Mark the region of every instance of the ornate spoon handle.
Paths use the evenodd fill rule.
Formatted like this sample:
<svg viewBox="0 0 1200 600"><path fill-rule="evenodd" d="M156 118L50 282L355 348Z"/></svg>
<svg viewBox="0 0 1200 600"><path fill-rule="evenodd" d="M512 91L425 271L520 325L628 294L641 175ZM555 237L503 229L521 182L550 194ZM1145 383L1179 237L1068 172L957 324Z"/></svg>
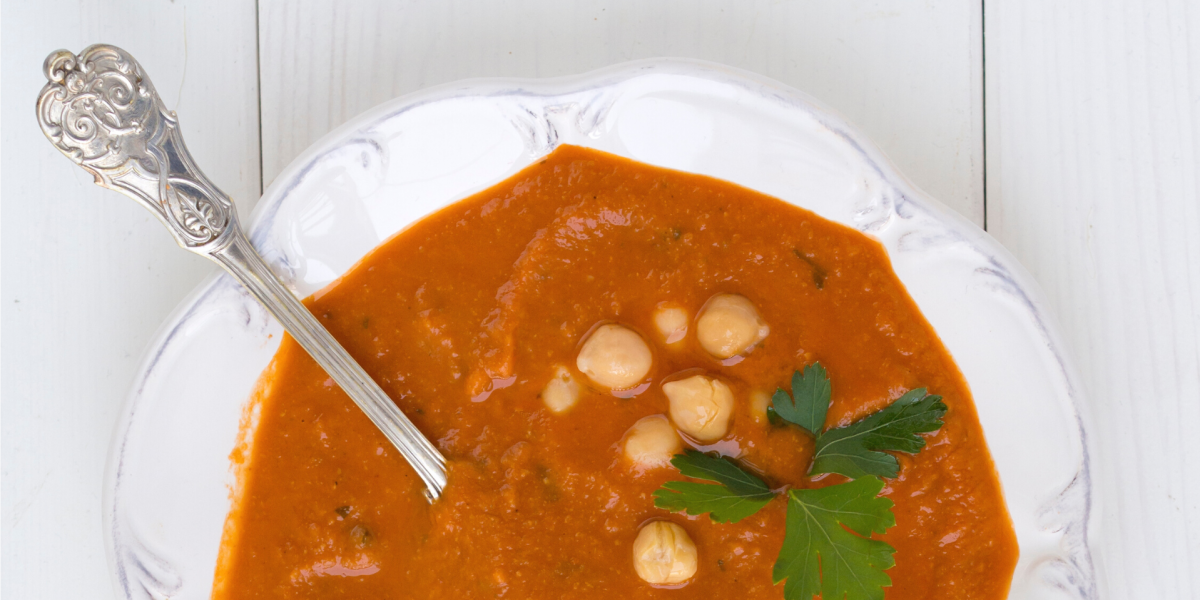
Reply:
<svg viewBox="0 0 1200 600"><path fill-rule="evenodd" d="M44 69L48 82L39 95L37 106L38 120L45 135L64 154L93 175L97 185L123 193L145 206L163 222L183 248L214 260L243 284L267 309L367 415L415 469L426 485L431 499L439 498L446 481L445 459L361 367L272 272L245 237L230 199L206 178L196 166L183 141L175 114L167 110L138 62L125 51L110 45L92 45L77 56L63 49L53 53L45 60Z"/></svg>

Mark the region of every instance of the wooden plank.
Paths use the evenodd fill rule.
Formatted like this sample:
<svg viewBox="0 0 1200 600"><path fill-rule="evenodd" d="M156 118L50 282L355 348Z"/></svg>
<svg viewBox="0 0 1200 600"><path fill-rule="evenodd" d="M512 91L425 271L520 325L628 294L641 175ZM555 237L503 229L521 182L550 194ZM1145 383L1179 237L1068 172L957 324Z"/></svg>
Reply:
<svg viewBox="0 0 1200 600"><path fill-rule="evenodd" d="M955 0L900 0L888 3L685 0L601 2L513 1L334 2L327 0L263 0L260 5L264 179L269 183L297 154L326 132L376 104L428 86L471 77L498 76L542 77L580 73L622 61L659 56L692 57L725 63L767 75L812 94L863 128L917 184L977 223L983 224L981 3Z"/></svg>
<svg viewBox="0 0 1200 600"><path fill-rule="evenodd" d="M1039 280L1059 321L1083 378L1095 452L1092 462L1097 508L1092 536L1102 598L1194 599L1200 596L1200 435L1200 226L1200 7L1185 0L1083 1L1010 0L986 3L987 202L989 231L1007 246Z"/></svg>
<svg viewBox="0 0 1200 600"><path fill-rule="evenodd" d="M5 90L2 100L2 262L2 437L3 471L2 495L3 576L0 593L5 598L111 598L100 514L103 475L112 429L147 341L176 304L213 268L205 261L178 248L160 224L131 200L93 185L89 176L58 153L44 138L34 119L34 101L44 82L41 65L48 52L64 47L76 52L101 41L125 47L143 63L167 105L178 110L187 142L200 165L246 211L260 194L257 101L255 5L253 0L183 0L148 3L131 0L4 2L2 49Z"/></svg>

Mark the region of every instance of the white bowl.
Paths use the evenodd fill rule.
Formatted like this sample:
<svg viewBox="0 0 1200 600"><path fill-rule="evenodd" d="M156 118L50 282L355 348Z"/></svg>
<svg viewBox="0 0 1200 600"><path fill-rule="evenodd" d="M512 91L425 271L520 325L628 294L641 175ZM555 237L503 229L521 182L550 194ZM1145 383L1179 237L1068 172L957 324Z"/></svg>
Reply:
<svg viewBox="0 0 1200 600"><path fill-rule="evenodd" d="M1010 598L1093 598L1097 593L1087 540L1091 500L1085 430L1079 413L1080 387L1035 283L1008 252L980 229L913 187L866 138L807 96L775 82L718 65L676 60L631 62L577 77L547 80L482 80L442 86L391 101L357 118L322 139L291 164L266 191L251 220L251 240L281 277L302 297L321 289L382 241L435 210L504 179L563 143L590 147L656 165L720 178L783 199L878 239L886 247L895 271L956 360L971 388L1021 546ZM244 408L259 375L277 349L282 330L235 282L223 274L207 280L172 315L150 346L114 437L106 483L104 519L115 581L121 598L201 599L210 597L220 539L234 481L230 462Z"/></svg>

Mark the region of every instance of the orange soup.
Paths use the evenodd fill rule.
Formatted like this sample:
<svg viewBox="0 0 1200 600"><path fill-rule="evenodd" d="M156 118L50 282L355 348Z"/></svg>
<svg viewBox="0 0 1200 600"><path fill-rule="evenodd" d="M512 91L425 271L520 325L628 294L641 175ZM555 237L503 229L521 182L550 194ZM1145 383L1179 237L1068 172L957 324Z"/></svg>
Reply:
<svg viewBox="0 0 1200 600"><path fill-rule="evenodd" d="M648 166L588 149L564 146L506 181L433 214L381 245L336 283L306 301L308 306L448 459L448 484L441 500L427 503L420 479L350 400L290 337L285 337L255 399L259 417L240 452L240 487L224 535L213 597L223 600L262 598L783 598L784 586L772 583L772 567L783 543L787 502L782 495L735 524L655 507L653 493L666 482L685 479L672 464L641 459L663 448L629 441L642 430L662 431L679 446L728 456L775 488L812 489L847 481L842 475L807 476L815 446L809 434L767 418L764 399L790 383L793 370L818 362L827 369L833 392L825 426L845 426L892 403L909 389L924 388L945 398L944 423L917 454L898 453L899 475L885 479L882 495L894 502L895 526L876 536L896 549L887 599L964 598L994 600L1005 598L1017 558L1016 540L968 387L947 351L892 271L884 247L865 235L773 198L722 181ZM663 520L676 524L694 544L695 570L679 584L654 585L638 574L632 549L643 525ZM726 404L694 423L680 413L670 385L691 377L719 391Z"/></svg>

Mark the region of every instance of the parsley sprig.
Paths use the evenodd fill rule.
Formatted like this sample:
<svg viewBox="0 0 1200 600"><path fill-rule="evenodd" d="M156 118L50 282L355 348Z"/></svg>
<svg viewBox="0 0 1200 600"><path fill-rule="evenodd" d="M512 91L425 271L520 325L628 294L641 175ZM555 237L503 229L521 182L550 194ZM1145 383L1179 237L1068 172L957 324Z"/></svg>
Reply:
<svg viewBox="0 0 1200 600"><path fill-rule="evenodd" d="M940 396L929 395L924 387L910 391L883 409L849 425L824 431L824 423L831 400L831 386L826 371L818 362L795 372L792 379L792 394L778 388L772 399L772 408L778 417L801 428L815 438L816 448L809 474L836 473L852 478L870 475L893 478L898 474L899 464L896 458L884 451L915 453L925 446L925 439L917 434L938 431L947 408Z"/></svg>
<svg viewBox="0 0 1200 600"><path fill-rule="evenodd" d="M894 547L869 536L883 533L895 524L891 500L878 496L885 483L878 477L895 478L900 464L890 452L917 453L926 445L921 434L939 430L947 408L939 396L928 394L925 388L909 391L887 407L847 426L824 430L833 391L826 372L818 362L793 373L790 393L778 388L768 409L772 422L782 421L799 427L814 438L816 447L808 475L839 473L852 481L817 489L793 489L786 492L788 503L784 543L773 569L773 583L784 583L784 596L789 600L810 600L817 594L828 600L882 600L891 580L885 571L894 565ZM776 495L765 483L730 459L689 450L670 461L687 477L712 482L670 481L654 493L656 507L696 515L708 513L714 521L732 523L748 517L767 505Z"/></svg>
<svg viewBox="0 0 1200 600"><path fill-rule="evenodd" d="M831 386L825 369L818 362L805 367L803 371L795 371L792 378L792 395L778 387L772 398L772 409L777 416L788 422L795 424L812 436L819 436L823 429L831 397Z"/></svg>
<svg viewBox="0 0 1200 600"><path fill-rule="evenodd" d="M887 543L869 538L872 533L882 534L895 524L891 500L878 496L884 483L876 477L868 476L822 489L790 490L784 543L773 569L773 581L777 584L786 579L784 594L788 600L811 599L819 592L822 599L883 599L883 587L892 585L884 571L894 565L894 548Z"/></svg>
<svg viewBox="0 0 1200 600"><path fill-rule="evenodd" d="M684 511L692 515L708 513L714 521L734 523L755 513L772 500L775 495L762 480L744 470L727 457L716 457L688 449L684 454L677 455L670 461L685 476L715 482L710 484L682 481L670 481L654 492L655 506L673 511Z"/></svg>
<svg viewBox="0 0 1200 600"><path fill-rule="evenodd" d="M817 437L813 463L810 474L837 473L853 478L874 475L895 479L899 470L898 459L885 451L917 453L925 446L925 439L917 434L937 431L942 425L942 419L947 409L940 396L928 395L923 387L907 393L885 408L849 425L827 431Z"/></svg>

